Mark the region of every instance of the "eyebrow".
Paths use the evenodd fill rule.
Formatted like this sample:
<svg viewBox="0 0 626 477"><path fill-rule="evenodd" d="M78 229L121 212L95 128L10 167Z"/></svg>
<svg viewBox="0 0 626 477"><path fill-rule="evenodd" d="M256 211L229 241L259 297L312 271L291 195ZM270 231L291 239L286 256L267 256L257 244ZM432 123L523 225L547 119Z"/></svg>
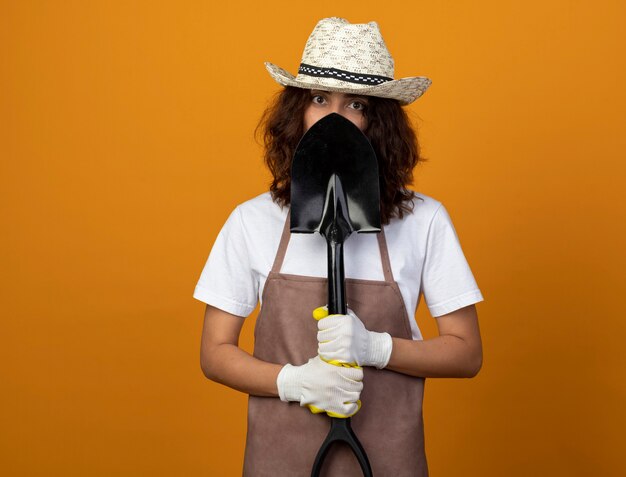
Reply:
<svg viewBox="0 0 626 477"><path fill-rule="evenodd" d="M360 99L367 101L369 101L367 97L368 96L349 93L344 93L348 98L353 99L355 98ZM312 94L328 94L332 92L322 90L312 89L310 90Z"/></svg>
<svg viewBox="0 0 626 477"><path fill-rule="evenodd" d="M361 99L367 101L368 99L365 95L351 94L346 94L346 96L350 98L354 98Z"/></svg>

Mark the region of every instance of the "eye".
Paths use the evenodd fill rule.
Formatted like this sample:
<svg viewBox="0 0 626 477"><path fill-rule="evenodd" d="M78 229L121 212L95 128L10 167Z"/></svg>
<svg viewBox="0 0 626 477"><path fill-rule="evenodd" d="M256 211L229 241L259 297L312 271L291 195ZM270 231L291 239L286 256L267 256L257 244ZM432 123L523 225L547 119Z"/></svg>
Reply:
<svg viewBox="0 0 626 477"><path fill-rule="evenodd" d="M312 102L316 104L323 104L327 101L325 99L322 95L316 94L314 95L312 95Z"/></svg>
<svg viewBox="0 0 626 477"><path fill-rule="evenodd" d="M351 108L358 111L362 111L366 110L367 106L368 105L364 102L359 100L354 100L356 101L351 102L349 106Z"/></svg>

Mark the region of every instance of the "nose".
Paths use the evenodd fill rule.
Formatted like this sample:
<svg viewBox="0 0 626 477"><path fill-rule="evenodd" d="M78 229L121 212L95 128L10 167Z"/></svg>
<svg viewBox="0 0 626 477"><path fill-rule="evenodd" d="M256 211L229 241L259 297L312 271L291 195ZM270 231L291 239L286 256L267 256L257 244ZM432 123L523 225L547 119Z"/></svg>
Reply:
<svg viewBox="0 0 626 477"><path fill-rule="evenodd" d="M341 115L342 113L342 109L339 104L336 103L338 102L333 102L333 104L331 104L331 111L328 113L337 113Z"/></svg>
<svg viewBox="0 0 626 477"><path fill-rule="evenodd" d="M349 111L338 102L334 102L334 103L330 105L330 107L325 115L333 113L336 113L347 119L352 121Z"/></svg>

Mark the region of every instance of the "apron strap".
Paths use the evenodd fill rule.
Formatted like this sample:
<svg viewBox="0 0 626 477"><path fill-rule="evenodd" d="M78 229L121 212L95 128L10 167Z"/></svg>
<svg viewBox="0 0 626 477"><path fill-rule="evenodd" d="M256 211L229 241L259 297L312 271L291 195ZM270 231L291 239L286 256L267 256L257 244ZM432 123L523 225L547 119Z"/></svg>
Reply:
<svg viewBox="0 0 626 477"><path fill-rule="evenodd" d="M277 253L273 264L271 270L274 273L280 273L285 256L288 244L290 237L290 208L289 208L284 225Z"/></svg>
<svg viewBox="0 0 626 477"><path fill-rule="evenodd" d="M271 270L274 273L280 273L286 253L291 233L290 230L290 208L285 221L277 253L273 264ZM381 227L381 232L376 234L380 253L384 278L386 282L394 282L384 230L384 227Z"/></svg>
<svg viewBox="0 0 626 477"><path fill-rule="evenodd" d="M394 282L394 279L391 267L386 238L384 230L384 226L381 225L381 232L376 234L380 252L382 265L384 276L385 282Z"/></svg>

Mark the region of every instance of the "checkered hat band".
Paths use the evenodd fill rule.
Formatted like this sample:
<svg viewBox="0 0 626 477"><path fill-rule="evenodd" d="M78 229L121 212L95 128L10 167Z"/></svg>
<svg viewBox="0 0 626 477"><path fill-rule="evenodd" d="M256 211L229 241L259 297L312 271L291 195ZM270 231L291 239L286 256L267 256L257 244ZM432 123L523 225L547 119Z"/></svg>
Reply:
<svg viewBox="0 0 626 477"><path fill-rule="evenodd" d="M333 68L322 68L301 63L298 72L300 74L308 76L334 78L348 82L361 84L376 85L384 83L393 80L393 78L382 76L351 72Z"/></svg>

